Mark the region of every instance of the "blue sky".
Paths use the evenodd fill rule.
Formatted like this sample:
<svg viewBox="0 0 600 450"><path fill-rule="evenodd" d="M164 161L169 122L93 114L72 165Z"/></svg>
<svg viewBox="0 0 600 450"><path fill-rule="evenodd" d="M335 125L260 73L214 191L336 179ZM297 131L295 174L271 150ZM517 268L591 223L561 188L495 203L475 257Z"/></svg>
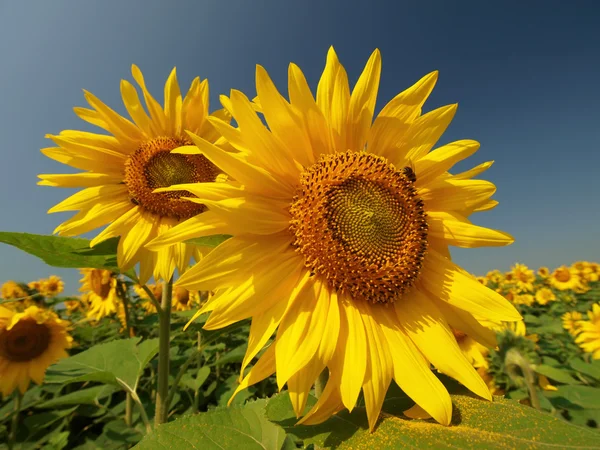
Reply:
<svg viewBox="0 0 600 450"><path fill-rule="evenodd" d="M1 162L0 167L0 230L49 234L68 214L46 215L47 209L67 196L70 190L36 186L37 173L65 173L70 170L44 157L38 149L52 145L43 135L66 129L94 130L74 115L73 106L85 106L82 89L87 89L120 112L124 112L119 92L120 78L131 79L130 67L133 62L143 70L150 89L158 98L172 66L177 66L179 80L186 90L194 76L210 79L212 109L218 108L218 95L234 87L254 96L254 64L263 64L284 93L289 61L300 65L314 88L323 68L328 47L333 44L353 84L374 47L382 50L383 66L378 107L431 70L440 70L439 82L425 109L458 102L458 114L439 144L470 137L481 142L481 150L457 169L464 169L490 159L496 162L485 176L499 187L495 197L501 203L495 210L474 216L475 223L511 232L517 240L511 247L454 251L454 259L469 271L483 273L494 268L506 270L515 262L553 267L581 259L600 260L599 152L600 134L600 58L600 1L467 1L389 2L241 0L229 1L82 1L0 2L0 83L2 94L0 105ZM66 294L76 293L79 274L74 270L55 269L17 250L0 243L0 282L10 279L28 281L57 273L67 280Z"/></svg>

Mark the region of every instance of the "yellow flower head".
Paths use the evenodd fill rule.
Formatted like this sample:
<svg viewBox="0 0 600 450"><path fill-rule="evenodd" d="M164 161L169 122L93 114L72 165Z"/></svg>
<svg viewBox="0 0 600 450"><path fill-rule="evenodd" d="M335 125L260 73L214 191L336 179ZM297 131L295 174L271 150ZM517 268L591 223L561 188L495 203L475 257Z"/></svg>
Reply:
<svg viewBox="0 0 600 450"><path fill-rule="evenodd" d="M27 291L23 288L21 284L11 280L9 280L2 285L1 291L3 299L7 300L11 300L23 298L28 296Z"/></svg>
<svg viewBox="0 0 600 450"><path fill-rule="evenodd" d="M60 320L54 312L33 306L28 307L24 312L18 313L0 306L0 391L4 397L8 396L18 387L19 391L24 394L32 380L38 384L42 384L46 369L56 361L67 356L66 349L71 347L72 339L67 332L68 324L64 321Z"/></svg>
<svg viewBox="0 0 600 450"><path fill-rule="evenodd" d="M498 203L490 199L496 188L491 182L472 179L490 166L488 162L455 176L448 172L455 163L473 154L480 144L466 139L432 150L454 115L457 105L444 106L422 115L422 107L437 81L437 71L429 74L390 101L373 121L381 68L380 51L373 53L352 91L345 71L332 48L314 98L300 68L290 64L288 82L289 100L282 97L264 68L256 67L257 102L269 127L265 127L247 96L235 90L225 102L239 127L234 128L218 119L209 120L240 153L226 152L193 133L189 134L197 148L186 148L186 153L201 153L237 181L184 186L208 204L211 210L174 228L148 244L153 250L197 236L222 233L233 235L180 277L177 286L200 291L220 290L197 313L211 312L205 329L218 329L251 316L252 324L247 352L242 365L242 373L275 333L275 339L237 388L236 393L275 373L279 389L287 385L295 414L302 415L312 384L324 369L330 374L319 400L300 422L307 424L320 423L343 408L353 409L362 389L370 428L374 427L392 379L423 409L442 424L450 424L452 405L448 392L430 369L430 363L486 399L491 399L489 389L461 351L448 325L460 328L480 343L490 342L474 316L508 321L521 319L515 308L500 295L480 283L450 260L449 246L470 247L509 245L514 239L506 233L474 225L467 217L473 213L493 208Z"/></svg>
<svg viewBox="0 0 600 450"><path fill-rule="evenodd" d="M27 285L29 289L39 292L41 292L42 288L42 283L46 280L42 279L39 279L41 280L33 281L29 282Z"/></svg>
<svg viewBox="0 0 600 450"><path fill-rule="evenodd" d="M548 267L543 266L539 268L537 274L543 279L547 279L550 275L550 271Z"/></svg>
<svg viewBox="0 0 600 450"><path fill-rule="evenodd" d="M484 286L487 285L488 279L485 277L476 277L477 281L484 285Z"/></svg>
<svg viewBox="0 0 600 450"><path fill-rule="evenodd" d="M548 288L544 287L538 290L535 294L535 300L538 304L543 305L556 300L556 297L552 290Z"/></svg>
<svg viewBox="0 0 600 450"><path fill-rule="evenodd" d="M495 283L501 283L501 282L503 278L503 274L498 270L492 270L486 274L486 277L490 282Z"/></svg>
<svg viewBox="0 0 600 450"><path fill-rule="evenodd" d="M182 183L213 182L220 173L219 169L201 154L173 154L171 150L192 143L185 130L189 130L210 142L215 142L219 136L207 119L209 93L207 80L194 79L186 95L182 97L174 68L165 84L164 107L159 104L147 90L142 72L133 64L132 75L142 92L149 115L145 111L135 87L127 81L121 80L121 94L125 107L134 122L122 117L89 92L85 91L85 97L92 109L75 108L76 114L82 119L107 131L109 135L70 130L63 131L58 135L47 135L58 147L42 149L42 153L57 161L83 171L75 174L40 174L40 185L82 189L53 207L48 212L78 211L73 217L60 225L55 232L61 235L72 236L85 233L108 224L92 241L93 245L111 237L120 236L117 254L119 267L126 270L140 263L140 279L143 284L154 274L155 278L169 279L177 266L181 272L187 268L192 256L200 257L199 249L192 245L180 244L169 247L155 254L144 248L144 244L181 221L193 217L207 209L204 204L186 200L192 193L186 191L172 192L154 192L159 188ZM210 116L229 121L229 115L224 109Z"/></svg>
<svg viewBox="0 0 600 450"><path fill-rule="evenodd" d="M456 329L452 329L455 338L463 354L475 368L483 367L487 367L488 363L485 357L489 354L489 349L479 343L462 331Z"/></svg>
<svg viewBox="0 0 600 450"><path fill-rule="evenodd" d="M591 353L593 359L600 359L600 304L594 304L591 311L586 312L590 321L581 320L575 323L578 327L578 335L574 341L586 352Z"/></svg>
<svg viewBox="0 0 600 450"><path fill-rule="evenodd" d="M581 289L583 285L582 281L578 274L570 269L563 265L555 270L550 277L550 284L555 288L559 290L568 290Z"/></svg>
<svg viewBox="0 0 600 450"><path fill-rule="evenodd" d="M572 312L567 312L561 316L564 330L565 329L574 336L576 335L579 329L578 322L582 320L582 313L575 311L570 311Z"/></svg>
<svg viewBox="0 0 600 450"><path fill-rule="evenodd" d="M81 269L80 272L85 276L79 281L83 284L80 290L83 294L84 299L89 305L87 316L96 320L100 320L101 318L117 312L117 303L121 301L117 292L117 285L118 281L115 274L109 270L97 269Z"/></svg>
<svg viewBox="0 0 600 450"><path fill-rule="evenodd" d="M40 294L46 297L54 297L64 291L64 282L57 276L53 275L46 279L41 281L41 286Z"/></svg>
<svg viewBox="0 0 600 450"><path fill-rule="evenodd" d="M516 283L516 285L520 290L529 292L533 292L533 282L535 279L535 275L533 270L529 269L526 265L517 263L513 267L511 271L513 278Z"/></svg>
<svg viewBox="0 0 600 450"><path fill-rule="evenodd" d="M187 311L199 306L199 295L197 291L189 291L179 286L174 289L172 301L172 307L174 311Z"/></svg>
<svg viewBox="0 0 600 450"><path fill-rule="evenodd" d="M528 306L531 306L534 302L534 296L530 294L514 294L513 299L513 303L516 304L520 304Z"/></svg>

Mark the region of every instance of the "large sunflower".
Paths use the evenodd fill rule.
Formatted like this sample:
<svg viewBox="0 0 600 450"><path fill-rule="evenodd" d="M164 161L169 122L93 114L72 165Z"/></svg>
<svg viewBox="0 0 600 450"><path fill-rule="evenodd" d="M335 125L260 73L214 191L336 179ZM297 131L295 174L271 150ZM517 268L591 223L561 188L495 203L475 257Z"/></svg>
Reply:
<svg viewBox="0 0 600 450"><path fill-rule="evenodd" d="M192 143L183 130L189 130L211 142L215 142L219 136L207 120L209 91L207 80L194 79L187 94L182 97L174 68L166 83L164 109L148 92L141 71L133 64L132 74L142 91L149 114L145 112L135 87L127 81L121 80L121 96L134 123L122 117L89 92L85 92L85 98L93 109L75 108L76 114L82 119L107 131L110 135L97 134L71 130L62 131L59 135L48 135L59 147L42 149L44 155L85 172L75 174L41 175L40 185L83 189L51 208L48 212L79 211L73 217L57 227L55 233L69 236L78 235L108 224L106 228L91 241L92 245L111 237L120 236L117 255L119 267L125 270L140 262L140 279L143 284L151 277L169 279L176 267L181 271L187 268L191 257L199 250L194 246L181 243L164 248L156 254L142 247L145 243L179 222L197 215L207 209L204 205L182 199L193 195L185 192L155 193L156 188L182 183L214 181L219 173L218 168L201 155L181 155L169 153L173 148ZM224 110L214 112L214 116L228 121L228 113Z"/></svg>
<svg viewBox="0 0 600 450"><path fill-rule="evenodd" d="M456 176L447 170L479 149L479 143L465 139L430 151L452 119L457 105L446 106L421 116L421 108L438 78L434 71L387 104L372 124L381 67L379 50L374 52L351 94L344 69L331 48L315 100L300 69L292 64L289 69L289 102L281 96L262 67L256 67L258 102L269 128L265 128L248 98L234 90L227 104L239 128L233 128L219 119L209 119L240 154L226 152L190 132L195 145L177 151L204 154L238 181L239 186L222 183L188 184L174 188L191 191L209 206L209 211L157 238L148 246L155 249L194 236L224 233L233 235L180 278L176 285L199 290L220 290L198 312L212 311L204 328L215 329L252 317L248 347L241 373L276 332L274 341L239 385L237 392L275 373L279 389L286 384L297 416L301 415L314 380L327 368L329 378L321 397L300 422L318 424L345 407L352 411L362 388L371 430L375 424L392 378L411 398L440 423L450 424L452 406L449 393L430 369L430 363L486 399L492 399L487 386L462 353L450 327L458 328L484 344L495 346L494 334L474 319L474 315L496 321L521 319L513 305L450 261L448 247L502 246L514 241L508 234L473 225L467 218L472 212L492 208L497 203L489 199L496 187L490 182L471 179L489 167L489 162Z"/></svg>
<svg viewBox="0 0 600 450"><path fill-rule="evenodd" d="M33 306L28 307L24 312L18 313L0 306L0 391L3 396L7 396L18 387L19 391L24 394L32 380L38 384L42 384L46 369L52 364L61 358L67 357L66 349L71 347L72 340L67 331L67 322L63 321L53 312Z"/></svg>

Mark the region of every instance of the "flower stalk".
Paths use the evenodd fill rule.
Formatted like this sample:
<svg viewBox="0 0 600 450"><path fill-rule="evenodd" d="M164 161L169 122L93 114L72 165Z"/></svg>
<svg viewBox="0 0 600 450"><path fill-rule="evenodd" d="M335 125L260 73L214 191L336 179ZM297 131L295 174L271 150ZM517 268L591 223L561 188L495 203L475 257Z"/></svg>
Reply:
<svg viewBox="0 0 600 450"><path fill-rule="evenodd" d="M159 353L158 376L155 417L154 422L156 426L166 422L167 420L169 406L168 402L169 394L169 385L168 381L170 365L170 331L171 309L173 282L172 277L164 286L162 294L162 299L159 312Z"/></svg>
<svg viewBox="0 0 600 450"><path fill-rule="evenodd" d="M8 446L9 450L13 449L16 440L19 422L19 419L22 401L22 395L17 389L14 394L14 406L10 432L8 439Z"/></svg>

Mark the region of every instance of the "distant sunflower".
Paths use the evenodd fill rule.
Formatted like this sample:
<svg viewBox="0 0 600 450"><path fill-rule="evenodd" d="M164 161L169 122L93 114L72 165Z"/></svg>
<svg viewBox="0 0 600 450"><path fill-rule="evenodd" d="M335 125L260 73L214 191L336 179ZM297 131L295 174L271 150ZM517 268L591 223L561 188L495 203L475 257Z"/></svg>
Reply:
<svg viewBox="0 0 600 450"><path fill-rule="evenodd" d="M189 311L195 307L199 306L199 295L197 291L189 291L186 289L178 286L174 289L172 299L172 307L174 311Z"/></svg>
<svg viewBox="0 0 600 450"><path fill-rule="evenodd" d="M28 296L28 293L21 284L11 280L9 280L2 285L1 291L3 299L7 300L11 300L23 298Z"/></svg>
<svg viewBox="0 0 600 450"><path fill-rule="evenodd" d="M209 211L172 229L149 244L154 249L195 236L221 233L235 235L182 275L176 285L202 291L221 290L196 313L212 312L204 328L217 329L252 316L248 347L241 373L275 333L275 339L238 387L236 393L275 373L279 389L287 384L295 414L302 415L312 384L326 367L330 376L321 397L300 422L317 424L344 408L353 410L362 389L370 428L374 427L392 377L413 400L442 424L450 424L452 409L449 393L430 369L430 361L438 370L455 378L483 398L492 399L486 385L461 351L449 326L468 332L474 339L485 342L484 332L474 316L508 321L521 319L513 305L450 261L449 247L503 246L514 242L509 234L473 225L467 218L471 213L493 208L498 203L490 199L496 188L491 182L471 179L491 166L489 162L455 176L447 171L457 162L473 154L480 144L464 139L430 151L453 118L457 105L444 106L421 116L421 109L438 77L434 71L389 102L372 124L381 70L380 52L375 50L351 93L346 73L332 48L314 98L302 72L293 63L289 69L290 103L280 95L263 67L256 67L258 101L269 128L264 126L246 95L233 90L228 105L239 128L234 128L218 119L209 120L241 154L228 153L190 132L196 146L177 150L192 154L200 152L238 181L239 185L223 183L187 184L175 188L191 192L209 206Z"/></svg>
<svg viewBox="0 0 600 450"><path fill-rule="evenodd" d="M594 304L591 311L586 312L590 321L581 320L576 323L578 327L578 334L575 341L586 353L591 353L593 359L600 359L600 304Z"/></svg>
<svg viewBox="0 0 600 450"><path fill-rule="evenodd" d="M530 306L534 303L535 299L533 295L529 294L515 294L513 297L513 303L516 304L520 304L528 306Z"/></svg>
<svg viewBox="0 0 600 450"><path fill-rule="evenodd" d="M120 301L117 291L117 285L118 281L115 274L109 270L95 269L79 269L84 276L80 281L83 285L80 289L89 305L87 316L97 320L117 312L117 305Z"/></svg>
<svg viewBox="0 0 600 450"><path fill-rule="evenodd" d="M157 313L156 307L148 295L140 285L134 285L133 287L134 291L142 301L141 305L148 314L152 314ZM162 297L162 283L158 283L156 284L148 284L147 287L151 291L159 303Z"/></svg>
<svg viewBox="0 0 600 450"><path fill-rule="evenodd" d="M490 282L495 283L501 283L503 277L502 273L498 270L495 270L491 271L486 274L486 277Z"/></svg>
<svg viewBox="0 0 600 450"><path fill-rule="evenodd" d="M582 314L577 311L565 312L561 317L564 330L566 330L571 334L575 336L579 330L579 323L582 319Z"/></svg>
<svg viewBox="0 0 600 450"><path fill-rule="evenodd" d="M513 267L511 271L515 280L517 288L522 291L531 292L534 290L533 285L534 280L535 282L535 275L533 270L529 269L526 265L517 263Z"/></svg>
<svg viewBox="0 0 600 450"><path fill-rule="evenodd" d="M64 283L59 276L52 275L47 279L41 281L41 286L40 294L46 297L54 297L59 294L63 292L64 288Z"/></svg>
<svg viewBox="0 0 600 450"><path fill-rule="evenodd" d="M477 281L484 285L485 286L487 285L488 279L485 277L478 276L480 277L476 277Z"/></svg>
<svg viewBox="0 0 600 450"><path fill-rule="evenodd" d="M535 296L535 300L538 304L543 305L556 300L556 297L554 293L551 289L544 287L536 291Z"/></svg>
<svg viewBox="0 0 600 450"><path fill-rule="evenodd" d="M42 287L42 283L46 280L41 279L40 280L32 281L27 284L28 288L34 291L41 292Z"/></svg>
<svg viewBox="0 0 600 450"><path fill-rule="evenodd" d="M47 367L62 358L67 357L66 349L71 347L72 340L67 331L68 326L67 322L60 320L54 312L33 306L28 307L24 312L17 313L4 307L0 306L0 391L4 397L8 396L18 387L19 391L24 394L32 380L38 384L42 384Z"/></svg>
<svg viewBox="0 0 600 450"><path fill-rule="evenodd" d="M564 265L554 270L550 277L550 284L555 288L559 290L574 290L583 287L583 284L581 279L577 273L567 267Z"/></svg>
<svg viewBox="0 0 600 450"><path fill-rule="evenodd" d="M85 91L85 98L93 109L75 108L75 113L82 119L107 131L109 135L70 130L63 131L58 135L48 135L59 147L42 149L42 153L59 162L85 171L77 174L40 174L40 185L83 189L51 208L48 212L80 211L70 219L58 226L55 232L61 235L72 236L85 233L108 224L90 243L94 245L111 237L120 236L117 252L118 266L126 271L140 261L140 281L145 284L153 273L156 278L170 279L176 267L181 271L187 268L192 256L199 256L199 249L195 246L182 243L166 247L156 254L144 248L144 244L181 221L191 218L207 209L203 204L183 199L194 195L188 192L155 193L154 189L174 184L215 181L221 170L201 155L171 154L172 149L192 143L183 130L189 130L212 143L216 141L219 136L207 120L209 91L207 80L194 79L187 94L182 97L174 68L166 82L164 108L151 96L146 87L142 72L133 64L132 75L142 91L149 114L144 110L135 87L126 80L121 80L121 97L134 123L118 114L89 92ZM228 114L224 109L213 113L214 117L228 121Z"/></svg>
<svg viewBox="0 0 600 450"><path fill-rule="evenodd" d="M539 268L537 274L543 279L547 279L550 275L550 271L548 267L543 266Z"/></svg>

